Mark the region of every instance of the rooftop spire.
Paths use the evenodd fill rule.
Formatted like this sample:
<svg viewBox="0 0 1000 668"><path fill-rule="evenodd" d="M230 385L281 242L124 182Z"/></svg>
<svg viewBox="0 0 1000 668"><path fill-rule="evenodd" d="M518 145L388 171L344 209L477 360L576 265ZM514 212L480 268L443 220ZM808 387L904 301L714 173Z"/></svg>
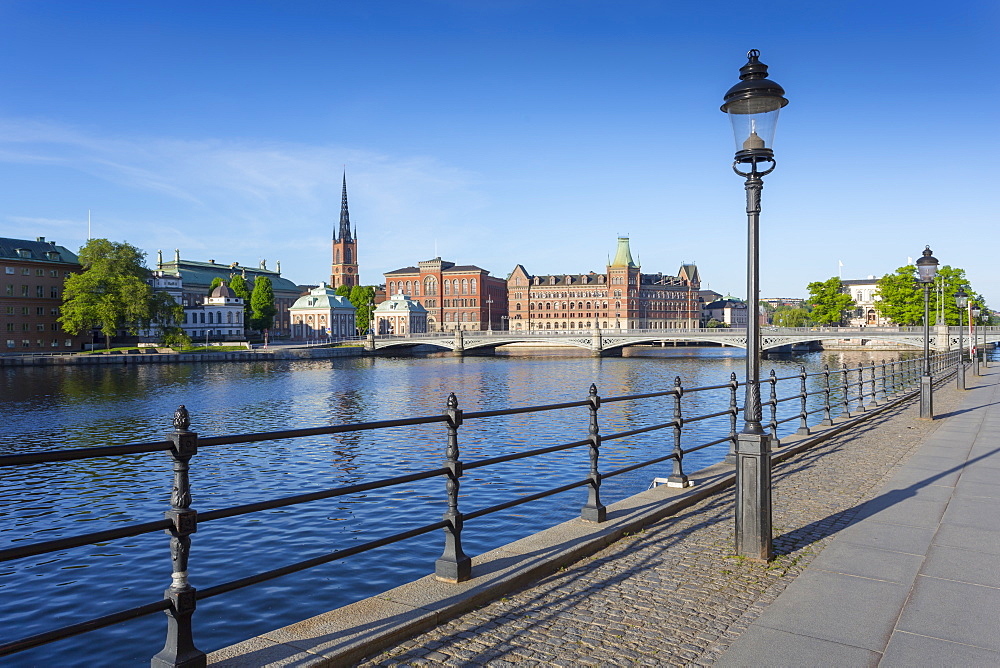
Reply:
<svg viewBox="0 0 1000 668"><path fill-rule="evenodd" d="M346 181L346 169L343 177L342 200L342 204L340 220L339 231L334 241L341 241L352 242L352 234L349 216Z"/></svg>

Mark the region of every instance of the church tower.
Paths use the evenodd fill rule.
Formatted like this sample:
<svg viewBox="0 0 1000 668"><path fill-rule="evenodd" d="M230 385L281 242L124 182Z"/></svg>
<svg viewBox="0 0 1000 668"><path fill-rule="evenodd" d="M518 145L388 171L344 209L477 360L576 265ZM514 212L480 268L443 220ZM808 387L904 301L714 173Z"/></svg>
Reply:
<svg viewBox="0 0 1000 668"><path fill-rule="evenodd" d="M356 232L352 235L349 216L345 172L344 176L342 194L342 204L339 229L335 231L332 246L332 267L330 281L330 285L335 289L342 285L350 287L359 285Z"/></svg>

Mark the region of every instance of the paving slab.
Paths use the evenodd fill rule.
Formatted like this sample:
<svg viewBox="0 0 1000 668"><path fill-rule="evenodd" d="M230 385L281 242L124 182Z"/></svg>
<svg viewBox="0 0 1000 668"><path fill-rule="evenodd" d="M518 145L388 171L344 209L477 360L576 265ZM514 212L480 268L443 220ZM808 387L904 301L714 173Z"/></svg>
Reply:
<svg viewBox="0 0 1000 668"><path fill-rule="evenodd" d="M958 666L1000 666L1000 653L990 651L982 648L904 632L895 632L892 637L879 665L902 668L916 666L924 668L954 668Z"/></svg>

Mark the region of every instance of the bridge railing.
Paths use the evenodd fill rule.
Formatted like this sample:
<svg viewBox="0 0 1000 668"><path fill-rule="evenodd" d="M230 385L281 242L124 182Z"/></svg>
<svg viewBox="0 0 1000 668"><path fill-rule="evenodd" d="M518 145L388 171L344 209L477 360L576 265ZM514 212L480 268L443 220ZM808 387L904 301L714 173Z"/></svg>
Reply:
<svg viewBox="0 0 1000 668"><path fill-rule="evenodd" d="M649 393L601 397L593 384L586 397L575 401L493 410L463 412L454 393L449 396L443 414L381 421L244 434L203 437L191 431L188 413L183 405L174 414L174 430L162 441L0 456L0 468L159 452L168 452L173 464L172 495L163 519L0 549L0 562L8 562L165 530L172 562L171 583L163 599L91 619L83 618L75 623L0 645L0 657L162 611L168 616L165 648L152 659L155 666L199 665L205 655L194 644L193 621L197 602L442 529L443 550L433 569L437 578L457 583L472 578L471 561L462 548L463 528L483 517L575 489L587 492L579 514L584 521L603 522L607 513L600 494L602 481L670 461L672 470L663 483L681 488L689 485L683 462L688 454L728 442L728 460L735 456L739 408L739 389L746 386L732 373L728 382L702 387L685 387L677 376L672 387ZM202 512L192 509L191 460L211 447L434 424L442 425L445 444L443 465L398 476ZM192 536L203 523L432 479L441 479L447 508L442 519L427 518L422 525L277 568L199 589L189 584L188 571L197 572L197 561L192 559ZM803 367L797 374L779 377L773 371L761 382L770 389L763 405L770 415L765 425L776 439L783 424L797 426L797 434L809 435L811 426L832 424L835 418L847 418L914 391L923 372L923 357L824 369L809 375ZM508 416L543 413L584 408L587 438L470 461L461 459L459 435L468 422ZM590 465L570 482L525 496L518 496L491 506L471 509L462 506L459 492L465 472L573 449L585 451ZM669 401L671 419L608 434L600 432L600 409L607 403ZM601 470L601 444L655 433L668 433L667 445L658 456L611 470ZM722 421L729 426L705 442L690 444L690 426L707 420ZM723 392L723 409L696 415L690 408L690 396ZM958 351L932 354L931 362L937 374L958 365Z"/></svg>

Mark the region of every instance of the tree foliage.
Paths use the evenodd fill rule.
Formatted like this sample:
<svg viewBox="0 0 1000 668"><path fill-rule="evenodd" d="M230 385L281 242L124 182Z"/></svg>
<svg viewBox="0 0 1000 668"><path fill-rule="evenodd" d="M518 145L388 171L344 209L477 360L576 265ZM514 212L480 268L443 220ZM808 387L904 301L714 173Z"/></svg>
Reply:
<svg viewBox="0 0 1000 668"><path fill-rule="evenodd" d="M251 316L250 322L251 328L266 333L273 325L276 310L272 282L267 276L259 276L254 281L254 287L250 298Z"/></svg>
<svg viewBox="0 0 1000 668"><path fill-rule="evenodd" d="M240 274L233 274L230 279L229 286L237 297L243 300L244 315L243 322L249 322L251 295L251 290L244 277Z"/></svg>
<svg viewBox="0 0 1000 668"><path fill-rule="evenodd" d="M220 286L223 282L222 278L217 276L213 278L208 289L207 293L210 297L216 287Z"/></svg>
<svg viewBox="0 0 1000 668"><path fill-rule="evenodd" d="M923 323L924 307L924 288L916 282L917 272L915 265L905 265L879 279L877 294L879 298L875 303L876 310L883 316L900 325L917 325ZM931 325L937 322L935 315L943 305L946 324L959 325L959 309L955 303L955 294L961 286L968 294L970 302L976 302L985 307L984 299L973 291L965 276L964 269L944 265L940 267L935 282L928 290L928 307ZM967 318L963 315L961 319L967 323Z"/></svg>
<svg viewBox="0 0 1000 668"><path fill-rule="evenodd" d="M810 313L804 308L781 307L774 311L772 318L772 323L777 326L784 327L804 327L810 325Z"/></svg>
<svg viewBox="0 0 1000 668"><path fill-rule="evenodd" d="M111 338L120 328L135 333L143 323L149 323L150 305L152 290L145 281L149 271L145 265L146 253L125 242L113 242L106 239L91 239L80 249L79 260L84 270L66 279L60 321L65 331L76 334L91 328L100 328L109 348Z"/></svg>
<svg viewBox="0 0 1000 668"><path fill-rule="evenodd" d="M811 319L818 324L840 325L843 321L844 312L855 307L855 302L849 295L843 291L843 285L840 278L833 277L827 280L809 283L807 287L809 291L809 301L812 306Z"/></svg>
<svg viewBox="0 0 1000 668"><path fill-rule="evenodd" d="M352 289L351 287L345 284L342 284L335 289L335 295L345 297L349 299Z"/></svg>
<svg viewBox="0 0 1000 668"><path fill-rule="evenodd" d="M357 329L360 334L365 334L370 326L375 290L375 286L354 286L351 290L348 298L356 310L356 325Z"/></svg>
<svg viewBox="0 0 1000 668"><path fill-rule="evenodd" d="M165 339L167 332L178 327L184 320L184 310L182 305L177 303L172 296L162 290L150 294L148 314L148 324L153 329L158 338Z"/></svg>

